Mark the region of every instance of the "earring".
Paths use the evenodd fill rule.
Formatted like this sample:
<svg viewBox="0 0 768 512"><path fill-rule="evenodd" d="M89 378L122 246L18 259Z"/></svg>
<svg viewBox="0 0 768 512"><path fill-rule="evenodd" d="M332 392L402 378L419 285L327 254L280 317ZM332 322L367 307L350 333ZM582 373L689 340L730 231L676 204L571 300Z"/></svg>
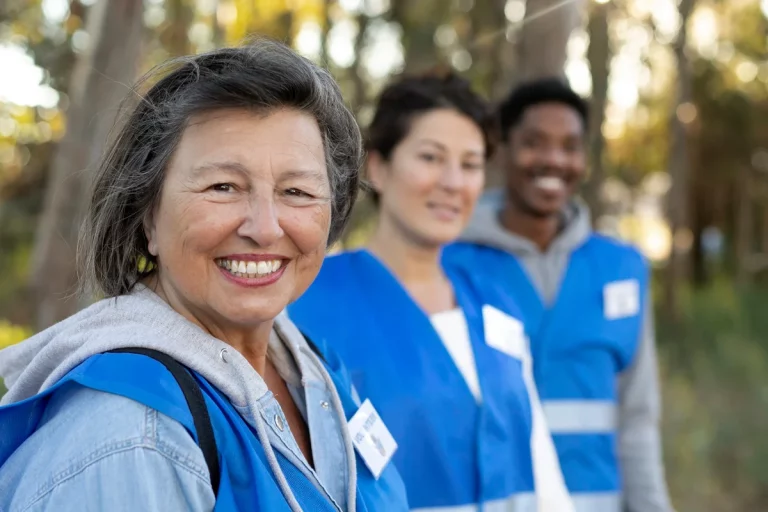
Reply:
<svg viewBox="0 0 768 512"><path fill-rule="evenodd" d="M139 274L143 274L148 273L152 271L156 268L156 264L154 262L150 261L143 255L139 255L137 258L137 267Z"/></svg>

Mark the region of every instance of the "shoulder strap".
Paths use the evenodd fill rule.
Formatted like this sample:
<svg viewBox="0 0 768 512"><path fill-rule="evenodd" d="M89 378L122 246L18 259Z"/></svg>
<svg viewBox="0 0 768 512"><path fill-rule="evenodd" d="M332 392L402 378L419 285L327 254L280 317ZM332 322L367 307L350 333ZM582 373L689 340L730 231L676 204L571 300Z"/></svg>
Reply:
<svg viewBox="0 0 768 512"><path fill-rule="evenodd" d="M211 421L202 393L198 384L186 367L168 355L152 349L137 347L114 349L112 353L132 353L149 357L163 364L176 380L185 398L193 420L198 439L198 444L204 456L209 471L213 492L217 497L220 479L220 470L218 456L218 451Z"/></svg>

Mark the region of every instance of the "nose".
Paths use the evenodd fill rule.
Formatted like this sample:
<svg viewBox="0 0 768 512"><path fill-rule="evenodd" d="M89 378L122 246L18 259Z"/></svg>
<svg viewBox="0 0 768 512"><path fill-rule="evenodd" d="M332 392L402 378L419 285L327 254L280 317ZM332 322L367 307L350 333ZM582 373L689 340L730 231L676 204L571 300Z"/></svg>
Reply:
<svg viewBox="0 0 768 512"><path fill-rule="evenodd" d="M568 155L562 148L556 147L552 147L543 151L540 156L545 166L555 168L563 168L567 166L568 162Z"/></svg>
<svg viewBox="0 0 768 512"><path fill-rule="evenodd" d="M447 161L440 176L440 184L442 188L451 191L457 191L463 186L464 178L461 162L457 161Z"/></svg>
<svg viewBox="0 0 768 512"><path fill-rule="evenodd" d="M242 237L251 239L260 247L269 247L281 238L285 234L280 224L280 220L276 203L272 195L261 194L253 196L247 203L247 210L243 221L237 230L237 234Z"/></svg>

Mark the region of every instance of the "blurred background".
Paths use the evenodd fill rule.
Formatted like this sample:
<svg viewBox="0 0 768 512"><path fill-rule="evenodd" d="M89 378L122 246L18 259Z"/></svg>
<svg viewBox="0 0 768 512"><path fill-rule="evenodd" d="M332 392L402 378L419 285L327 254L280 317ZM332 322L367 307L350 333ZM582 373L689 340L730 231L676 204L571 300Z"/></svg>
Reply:
<svg viewBox="0 0 768 512"><path fill-rule="evenodd" d="M237 43L254 34L278 38L331 70L363 127L368 122L376 94L392 74L448 65L465 75L492 101L498 101L516 82L531 77L562 75L593 104L590 139L591 175L583 191L599 230L635 242L654 263L658 339L664 389L664 427L668 480L679 512L768 512L768 0L143 0L0 0L0 348L64 318L84 305L73 294L76 277L74 254L91 166L97 159L132 82L143 72L168 58ZM342 244L359 245L371 227L372 209L363 201ZM501 182L493 162L488 170L490 186Z"/></svg>

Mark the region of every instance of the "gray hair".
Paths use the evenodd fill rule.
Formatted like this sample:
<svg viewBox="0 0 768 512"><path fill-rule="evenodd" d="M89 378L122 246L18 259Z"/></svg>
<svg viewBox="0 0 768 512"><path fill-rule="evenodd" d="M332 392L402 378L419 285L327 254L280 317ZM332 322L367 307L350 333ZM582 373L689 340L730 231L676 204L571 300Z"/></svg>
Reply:
<svg viewBox="0 0 768 512"><path fill-rule="evenodd" d="M340 89L329 73L282 44L261 38L243 47L221 49L200 55L173 60L156 68L142 79L142 83L161 77L142 97L108 146L94 178L91 199L81 235L78 253L82 275L81 290L99 292L108 297L128 293L148 271L139 268L139 261L154 262L154 258L149 252L143 222L159 200L167 166L191 117L205 112L234 108L267 111L283 107L295 108L316 118L323 139L332 197L329 245L339 238L347 222L358 191L359 172L363 153L360 131L353 116L344 104Z"/></svg>

